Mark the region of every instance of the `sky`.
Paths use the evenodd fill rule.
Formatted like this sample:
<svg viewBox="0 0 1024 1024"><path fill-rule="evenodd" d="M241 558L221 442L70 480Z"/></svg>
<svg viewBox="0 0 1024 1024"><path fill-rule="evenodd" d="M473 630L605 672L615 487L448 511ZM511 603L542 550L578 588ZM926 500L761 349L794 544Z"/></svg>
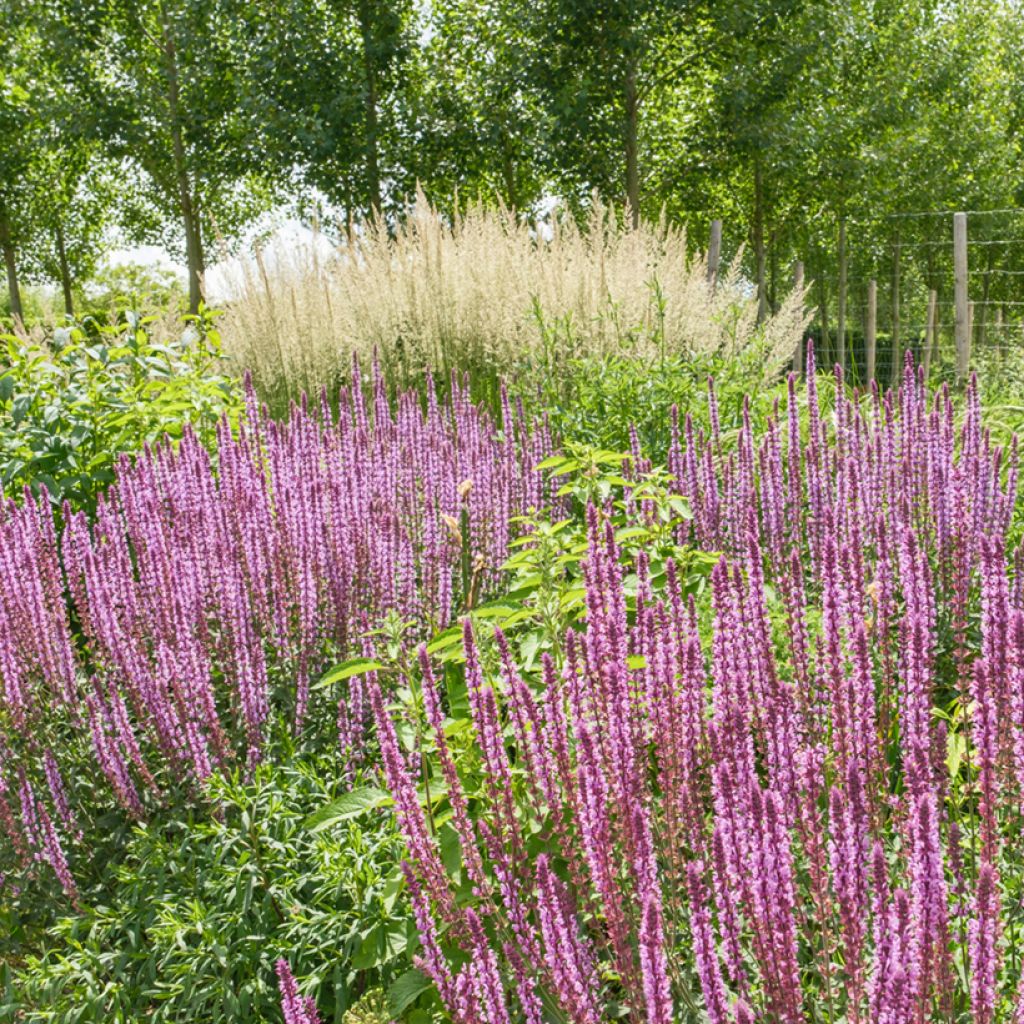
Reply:
<svg viewBox="0 0 1024 1024"><path fill-rule="evenodd" d="M236 291L243 263L251 249L253 239L247 239L239 254L208 266L205 277L206 300L209 305L216 305L230 300ZM164 247L157 245L137 245L112 249L105 261L112 266L134 263L173 271L185 285L186 278L185 267L173 259ZM307 225L295 218L282 219L265 240L269 259L273 259L273 253L292 251L312 244L315 234ZM321 235L318 242L328 248L329 242ZM253 238L267 231L264 224L259 232L254 232Z"/></svg>

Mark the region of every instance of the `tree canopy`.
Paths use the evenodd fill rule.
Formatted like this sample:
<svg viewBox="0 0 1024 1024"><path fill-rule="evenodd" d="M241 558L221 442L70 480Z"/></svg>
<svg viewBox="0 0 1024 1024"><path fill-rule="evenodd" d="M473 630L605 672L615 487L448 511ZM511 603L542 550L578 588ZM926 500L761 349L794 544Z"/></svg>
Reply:
<svg viewBox="0 0 1024 1024"><path fill-rule="evenodd" d="M803 260L820 284L819 323L827 327L840 272L855 302L865 280L904 270L926 284L943 274L948 223L901 217L908 212L1014 208L1023 203L1024 28L1017 0L735 0L441 0L425 5L403 0L1 0L8 61L0 72L0 229L11 311L19 312L18 279L47 277L62 284L70 310L73 282L88 276L111 226L127 238L161 241L188 263L191 306L199 305L210 251L233 243L259 213L275 205L326 206L340 222L369 215L400 219L420 185L443 210L469 200L501 202L528 217L555 200L579 216L595 193L640 215L684 222L700 245L713 218L725 219L728 249L741 247L764 310L777 302L793 260Z"/></svg>

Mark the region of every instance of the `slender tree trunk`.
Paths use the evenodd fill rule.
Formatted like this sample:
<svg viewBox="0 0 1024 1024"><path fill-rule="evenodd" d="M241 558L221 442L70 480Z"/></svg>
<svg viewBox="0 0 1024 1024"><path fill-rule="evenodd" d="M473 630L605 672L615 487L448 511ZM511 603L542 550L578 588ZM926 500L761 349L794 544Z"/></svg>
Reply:
<svg viewBox="0 0 1024 1024"><path fill-rule="evenodd" d="M195 248L200 277L200 282L205 272L206 262L205 251L203 243L201 226L202 218L202 212L197 184L194 180L191 185L192 211Z"/></svg>
<svg viewBox="0 0 1024 1024"><path fill-rule="evenodd" d="M816 363L817 367L826 366L830 345L828 317L828 301L826 281L827 271L826 257L823 252L818 274L819 296L819 304L821 327L819 343L815 350Z"/></svg>
<svg viewBox="0 0 1024 1024"><path fill-rule="evenodd" d="M196 313L203 299L202 292L203 261L199 233L199 228L188 171L180 114L179 79L175 43L165 16L163 22L163 39L167 76L167 93L174 171L185 238L189 288L189 308L191 313Z"/></svg>
<svg viewBox="0 0 1024 1024"><path fill-rule="evenodd" d="M756 263L757 305L757 319L759 323L765 319L767 311L766 255L764 231L764 209L763 188L760 161L755 158L754 169L754 211L753 238Z"/></svg>
<svg viewBox="0 0 1024 1024"><path fill-rule="evenodd" d="M638 228L640 220L640 185L638 159L638 143L639 101L636 64L631 61L626 77L625 110L625 151L626 173L626 197L633 228Z"/></svg>
<svg viewBox="0 0 1024 1024"><path fill-rule="evenodd" d="M846 318L847 284L846 217L841 217L839 223L839 286L837 300L837 360L845 377L846 369Z"/></svg>
<svg viewBox="0 0 1024 1024"><path fill-rule="evenodd" d="M503 155L502 170L506 195L505 200L510 210L514 212L518 210L518 200L515 163L506 136Z"/></svg>
<svg viewBox="0 0 1024 1024"><path fill-rule="evenodd" d="M20 321L23 317L23 311L18 280L15 248L11 236L9 219L5 204L0 200L0 248L2 248L6 271L11 311L12 315Z"/></svg>
<svg viewBox="0 0 1024 1024"><path fill-rule="evenodd" d="M367 165L367 200L371 214L382 212L383 202L379 162L379 90L377 70L374 58L374 40L372 14L372 0L359 0L359 19L362 38L365 86L366 149Z"/></svg>
<svg viewBox="0 0 1024 1024"><path fill-rule="evenodd" d="M69 317L74 315L74 309L71 277L67 257L63 228L59 221L55 228L55 240L59 264L65 311Z"/></svg>
<svg viewBox="0 0 1024 1024"><path fill-rule="evenodd" d="M901 334L900 287L900 247L899 236L897 236L893 251L892 280L892 341L891 346L892 360L890 383L893 388L898 386L902 376L903 350Z"/></svg>

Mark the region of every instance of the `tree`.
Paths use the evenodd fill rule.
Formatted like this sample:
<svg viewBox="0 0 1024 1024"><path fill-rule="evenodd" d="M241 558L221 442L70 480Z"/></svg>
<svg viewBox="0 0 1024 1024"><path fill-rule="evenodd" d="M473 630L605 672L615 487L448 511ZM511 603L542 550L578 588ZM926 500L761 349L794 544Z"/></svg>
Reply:
<svg viewBox="0 0 1024 1024"><path fill-rule="evenodd" d="M31 68L38 55L37 38L16 20L6 2L1 8L5 24L11 26L5 61L0 67L0 137L4 140L0 150L0 249L3 257L11 315L19 320L23 317L19 272L19 248L24 236L24 221L31 190L29 178L37 154L36 139L40 131L38 88L33 82Z"/></svg>
<svg viewBox="0 0 1024 1024"><path fill-rule="evenodd" d="M468 200L485 200L499 195L510 208L528 211L542 197L546 183L542 152L548 124L531 72L539 57L522 4L514 0L440 0L432 5L428 38L423 51L422 72L411 95L416 105L417 143L411 154L416 176L436 203L453 200L456 195Z"/></svg>
<svg viewBox="0 0 1024 1024"><path fill-rule="evenodd" d="M367 214L399 204L412 187L406 169L409 138L408 107L404 95L415 27L413 0L254 0L241 0L231 5L234 38L242 70L242 100L247 124L281 177L292 179L344 208L348 214Z"/></svg>
<svg viewBox="0 0 1024 1024"><path fill-rule="evenodd" d="M22 256L28 278L43 281L56 281L60 285L65 312L73 316L75 285L92 277L109 239L109 230L115 209L119 205L124 209L124 176L106 160L101 150L67 133L53 134L48 130L40 140L41 146L28 176L30 197L26 211L28 233Z"/></svg>
<svg viewBox="0 0 1024 1024"><path fill-rule="evenodd" d="M214 237L229 238L269 203L272 193L252 133L247 131L240 109L224 6L216 0L50 0L35 6L46 35L54 43L66 93L74 99L78 117L89 138L101 143L109 157L138 166L148 199L172 228L160 239L176 249L182 242L188 270L190 308L195 311L202 300L202 282L209 240ZM151 223L125 224L130 234L150 232Z"/></svg>
<svg viewBox="0 0 1024 1024"><path fill-rule="evenodd" d="M542 0L533 16L538 58L536 77L551 124L549 143L552 171L563 190L584 201L594 189L609 197L622 196L630 210L633 223L637 223L644 199L642 183L646 111L656 108L658 98L693 73L700 60L699 42L704 0Z"/></svg>

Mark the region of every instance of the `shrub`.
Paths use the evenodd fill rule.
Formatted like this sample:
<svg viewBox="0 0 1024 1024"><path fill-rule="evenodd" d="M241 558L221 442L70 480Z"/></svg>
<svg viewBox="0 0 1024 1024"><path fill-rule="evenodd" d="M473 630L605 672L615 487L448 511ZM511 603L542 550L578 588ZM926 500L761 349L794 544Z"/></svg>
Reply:
<svg viewBox="0 0 1024 1024"><path fill-rule="evenodd" d="M235 776L211 778L202 796L218 811L212 816L171 807L138 824L111 861L97 859L83 885L83 910L59 918L46 937L44 949L22 953L11 968L0 1018L51 1024L130 1024L143 1020L173 1024L281 1021L274 961L287 956L298 975L302 993L315 996L327 1024L338 1024L369 988L386 986L408 969L407 949L415 943L415 931L404 905L395 901L403 880L396 862L400 843L383 810L334 820L331 828L315 827L306 818L339 794L341 772L337 753L281 750L275 763L260 764L249 782Z"/></svg>
<svg viewBox="0 0 1024 1024"><path fill-rule="evenodd" d="M716 291L708 288L705 263L689 251L684 230L661 223L630 229L596 201L586 229L556 217L532 226L503 211L471 206L450 224L421 197L413 213L394 230L380 221L350 229L337 250L318 237L309 246L258 253L234 287L224 331L226 348L238 364L252 369L260 393L282 408L282 395L334 386L350 367L353 352L365 361L377 356L392 387L420 381L427 367L447 375L451 369L472 371L475 387L511 374L556 375L570 359L615 354L639 357L734 355L755 338L762 339L762 355L774 366L789 358L803 328L802 296L791 296L778 315L758 329L755 302L738 280L738 264L724 275Z"/></svg>
<svg viewBox="0 0 1024 1024"><path fill-rule="evenodd" d="M570 361L555 378L545 378L531 393L529 378L517 384L527 406L542 411L554 434L564 442L576 442L607 450L626 451L637 445L645 455L664 463L672 440L673 407L691 416L698 427L710 431L709 380L713 380L720 432L730 444L738 434L749 397L749 413L757 424L770 414L776 399L784 398L785 390L778 368L766 359L761 345L757 341L736 356L670 357L654 362L624 357Z"/></svg>
<svg viewBox="0 0 1024 1024"><path fill-rule="evenodd" d="M203 444L211 443L223 415L236 416L241 404L240 390L220 365L220 341L211 316L189 317L179 334L160 341L151 334L153 319L129 313L116 324L106 325L89 318L55 329L47 339L7 335L0 365L0 483L7 496L20 496L26 487L36 496L43 494L58 507L66 500L76 509L93 510L99 492L113 481L116 462L123 453L134 453L165 438L181 439L186 423Z"/></svg>

